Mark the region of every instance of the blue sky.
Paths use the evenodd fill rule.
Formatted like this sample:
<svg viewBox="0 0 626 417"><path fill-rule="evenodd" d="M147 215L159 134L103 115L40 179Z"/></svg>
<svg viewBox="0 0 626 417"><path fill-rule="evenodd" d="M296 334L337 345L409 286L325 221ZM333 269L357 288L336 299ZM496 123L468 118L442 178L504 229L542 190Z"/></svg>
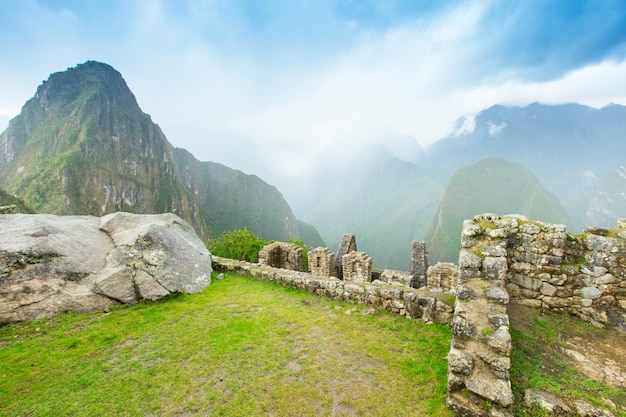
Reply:
<svg viewBox="0 0 626 417"><path fill-rule="evenodd" d="M600 107L612 102L626 105L626 2L622 0L499 0L463 1L417 0L57 0L0 0L0 115L14 116L48 75L91 59L108 63L122 73L141 106L159 124L174 145L187 148L200 159L214 159L216 139L228 132L265 151L269 161L276 161L286 173L306 168L308 161L303 155L314 155L335 141L369 130L393 131L412 136L424 147L449 133L460 116L475 113L493 104L524 105L536 101L546 103L578 102Z"/></svg>

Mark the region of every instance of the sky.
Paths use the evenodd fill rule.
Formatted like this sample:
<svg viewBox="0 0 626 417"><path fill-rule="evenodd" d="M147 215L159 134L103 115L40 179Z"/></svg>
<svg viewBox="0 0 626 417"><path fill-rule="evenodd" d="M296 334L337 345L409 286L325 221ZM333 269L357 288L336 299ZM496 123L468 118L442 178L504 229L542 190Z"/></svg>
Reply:
<svg viewBox="0 0 626 417"><path fill-rule="evenodd" d="M409 0L0 0L0 131L8 118L15 116L47 76L91 59L107 63L121 72L143 111L149 114L175 146L184 147L200 159L227 163L238 160L263 159L278 175L304 173L327 146L359 132L379 131L411 136L424 148L451 132L457 120L495 104L523 106L533 102L552 104L575 102L600 107L613 103L626 105L626 0L489 0L471 1ZM236 157L247 150L247 158Z"/></svg>

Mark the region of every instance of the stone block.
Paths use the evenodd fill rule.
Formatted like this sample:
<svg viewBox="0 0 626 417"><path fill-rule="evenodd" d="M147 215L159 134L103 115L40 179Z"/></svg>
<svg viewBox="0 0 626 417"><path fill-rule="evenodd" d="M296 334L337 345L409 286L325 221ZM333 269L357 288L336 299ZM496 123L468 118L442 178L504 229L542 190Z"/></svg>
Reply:
<svg viewBox="0 0 626 417"><path fill-rule="evenodd" d="M542 305L542 301L537 299L521 299L516 301L517 304L528 307L533 308L540 308Z"/></svg>
<svg viewBox="0 0 626 417"><path fill-rule="evenodd" d="M511 278L511 282L523 288L535 291L538 291L541 286L542 282L540 279L533 278L527 275L517 274L513 274Z"/></svg>
<svg viewBox="0 0 626 417"><path fill-rule="evenodd" d="M486 279L495 279L504 280L507 269L507 261L505 257L486 257L483 261L483 269Z"/></svg>
<svg viewBox="0 0 626 417"><path fill-rule="evenodd" d="M548 296L552 296L556 293L557 289L556 287L546 282L543 282L539 290L542 295Z"/></svg>
<svg viewBox="0 0 626 417"><path fill-rule="evenodd" d="M480 257L466 250L462 249L459 254L459 267L463 269L472 269L479 270L482 265L482 261Z"/></svg>
<svg viewBox="0 0 626 417"><path fill-rule="evenodd" d="M497 352L504 355L509 355L512 348L511 336L507 327L500 327L488 336L487 343L492 349Z"/></svg>
<svg viewBox="0 0 626 417"><path fill-rule="evenodd" d="M488 300L504 304L508 304L509 300L509 295L504 287L496 286L492 286L485 290L485 295Z"/></svg>
<svg viewBox="0 0 626 417"><path fill-rule="evenodd" d="M468 376L472 374L473 368L474 366L473 357L469 354L457 349L451 348L448 354L448 369L452 372L459 375L464 375Z"/></svg>
<svg viewBox="0 0 626 417"><path fill-rule="evenodd" d="M513 404L514 398L509 381L495 378L491 379L470 377L466 381L466 386L468 390L478 395L502 406L507 407Z"/></svg>
<svg viewBox="0 0 626 417"><path fill-rule="evenodd" d="M550 308L561 308L568 307L572 304L572 300L568 298L563 299L565 298L551 297L547 296L543 297L542 301L544 305Z"/></svg>

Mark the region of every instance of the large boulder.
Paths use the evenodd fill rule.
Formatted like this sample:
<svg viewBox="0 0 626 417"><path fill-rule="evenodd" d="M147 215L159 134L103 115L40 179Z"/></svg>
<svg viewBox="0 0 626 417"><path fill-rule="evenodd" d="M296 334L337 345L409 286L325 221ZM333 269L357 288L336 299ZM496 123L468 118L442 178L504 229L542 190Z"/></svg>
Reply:
<svg viewBox="0 0 626 417"><path fill-rule="evenodd" d="M210 284L212 271L210 254L191 226L174 214L140 215L125 213L114 213L101 218L90 216L61 216L42 214L18 214L0 215L0 324L48 317L62 312L73 311L83 312L101 310L114 303L135 303L140 299L155 300L173 293L192 293L200 291Z"/></svg>

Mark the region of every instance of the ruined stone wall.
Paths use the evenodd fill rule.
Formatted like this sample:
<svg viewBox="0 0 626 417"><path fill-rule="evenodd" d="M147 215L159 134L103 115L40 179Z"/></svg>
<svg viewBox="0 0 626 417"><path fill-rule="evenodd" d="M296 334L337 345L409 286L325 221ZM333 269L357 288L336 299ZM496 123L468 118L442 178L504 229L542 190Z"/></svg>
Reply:
<svg viewBox="0 0 626 417"><path fill-rule="evenodd" d="M258 280L278 283L289 287L301 289L336 300L365 304L383 308L393 313L413 319L419 319L424 322L431 322L451 325L454 301L454 297L450 295L426 290L392 286L384 284L345 282L334 277L328 277L314 276L307 273L274 268L264 265L260 265L212 256L213 267L216 271L231 272L240 275L253 277Z"/></svg>
<svg viewBox="0 0 626 417"><path fill-rule="evenodd" d="M427 277L428 288L435 290L450 291L455 291L459 283L459 272L458 268L455 264L444 262L440 262L432 266L428 267L427 273Z"/></svg>
<svg viewBox="0 0 626 417"><path fill-rule="evenodd" d="M363 252L353 251L343 256L342 263L343 277L344 281L359 282L372 282L372 265L373 263L372 258Z"/></svg>
<svg viewBox="0 0 626 417"><path fill-rule="evenodd" d="M319 276L334 276L335 257L334 253L327 248L318 247L308 252L309 271L312 275Z"/></svg>
<svg viewBox="0 0 626 417"><path fill-rule="evenodd" d="M506 288L512 300L520 304L535 308L573 314L597 326L611 325L626 332L626 228L620 227L614 229L590 228L580 235L567 234L565 226L532 221L523 218L510 216L476 216L473 221L466 221L462 238L463 247L469 238L480 240L482 245L505 245L507 252L507 263Z"/></svg>
<svg viewBox="0 0 626 417"><path fill-rule="evenodd" d="M384 270L381 274L379 280L384 283L393 284L397 284L409 287L416 288L415 279L413 274L409 272L393 270Z"/></svg>
<svg viewBox="0 0 626 417"><path fill-rule="evenodd" d="M296 271L303 271L304 260L302 250L302 248L294 244L282 242L275 242L264 247L259 253L259 263L277 268L289 269Z"/></svg>
<svg viewBox="0 0 626 417"><path fill-rule="evenodd" d="M504 286L507 273L507 258L506 241L499 240L493 241L485 240L478 229L466 222L463 230L462 248L459 255L459 268L460 282L456 289L456 299L452 330L451 348L448 357L448 379L446 403L457 415L468 416L512 416L511 409L514 399L509 378L511 343L511 337L509 331L509 319L506 312L509 296Z"/></svg>

